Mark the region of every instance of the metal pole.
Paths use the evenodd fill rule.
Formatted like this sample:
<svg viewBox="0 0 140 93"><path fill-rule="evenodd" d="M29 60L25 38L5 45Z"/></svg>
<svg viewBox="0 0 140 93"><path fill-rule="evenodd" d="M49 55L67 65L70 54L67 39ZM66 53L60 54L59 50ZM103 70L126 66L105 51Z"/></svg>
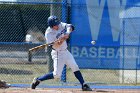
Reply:
<svg viewBox="0 0 140 93"><path fill-rule="evenodd" d="M56 16L64 22L68 21L66 20L67 16L67 0L52 0L52 2L62 2L62 4L61 5L57 4L51 4L50 15L55 15ZM62 72L61 80L62 82L66 82L66 65L65 65ZM50 72L52 68L49 67L53 67L53 63L51 59L50 61L49 59L48 64L48 69ZM50 53L48 55L50 56L48 56L49 58L50 59L51 57L51 55L49 55ZM50 49L47 50L50 51L51 51L51 47Z"/></svg>
<svg viewBox="0 0 140 93"><path fill-rule="evenodd" d="M63 3L62 6L62 15L61 18L62 16L62 21L65 22L67 22L67 0L63 0L62 3ZM62 72L61 80L62 82L66 82L66 65L65 65Z"/></svg>
<svg viewBox="0 0 140 93"><path fill-rule="evenodd" d="M60 8L61 5L54 3L55 4L52 3L50 7L50 15L54 15L58 17L59 18L61 18L61 6ZM52 72L53 70L53 61L51 55L52 48L50 45L47 49L47 60L48 68L48 72ZM50 0L53 2L61 2L61 0Z"/></svg>
<svg viewBox="0 0 140 93"><path fill-rule="evenodd" d="M58 17L60 20L62 12L61 7L61 3L60 5L58 4L51 4L51 5L50 9L51 7L50 11L50 15L54 15ZM61 2L63 0L50 0L53 2Z"/></svg>
<svg viewBox="0 0 140 93"><path fill-rule="evenodd" d="M53 3L55 4L52 3L50 7L50 15L54 15L58 17L59 19L61 15L61 9L59 9L60 7L60 5ZM53 70L53 61L51 55L52 48L50 45L47 49L47 60L48 68L48 72L52 72ZM53 2L59 2L62 0L50 0Z"/></svg>

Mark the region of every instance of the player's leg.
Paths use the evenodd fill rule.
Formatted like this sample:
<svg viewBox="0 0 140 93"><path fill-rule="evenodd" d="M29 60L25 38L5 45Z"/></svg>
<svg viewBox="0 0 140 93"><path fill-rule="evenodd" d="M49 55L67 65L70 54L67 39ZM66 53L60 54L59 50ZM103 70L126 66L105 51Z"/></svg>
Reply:
<svg viewBox="0 0 140 93"><path fill-rule="evenodd" d="M61 57L57 57L53 58L53 60L54 64L53 62L54 71L52 73L46 74L37 78L34 78L32 85L31 83L31 88L34 89L35 89L37 85L39 85L41 81L47 80L51 79L58 78L61 76L64 65L63 61L62 61Z"/></svg>
<svg viewBox="0 0 140 93"><path fill-rule="evenodd" d="M32 89L35 89L37 85L38 86L39 85L41 81L47 80L50 79L54 79L53 73L50 73L46 74L37 78L34 78L32 83L31 86Z"/></svg>
<svg viewBox="0 0 140 93"><path fill-rule="evenodd" d="M31 88L34 89L39 85L41 81L47 80L50 79L54 79L54 76L52 72L50 73L48 73L44 75L33 79L33 81L31 85Z"/></svg>
<svg viewBox="0 0 140 93"><path fill-rule="evenodd" d="M53 65L54 71L48 74L43 75L45 76L38 77L38 80L41 81L48 80L49 79L60 78L60 76L61 76L64 65L65 64L63 59L61 55L57 53L55 53L57 54L52 56L53 61Z"/></svg>
<svg viewBox="0 0 140 93"><path fill-rule="evenodd" d="M77 79L78 79L81 85L83 86L84 82L85 82L81 73L78 66L75 61L74 58L69 56L69 59L67 60L67 64L72 70L72 71Z"/></svg>
<svg viewBox="0 0 140 93"><path fill-rule="evenodd" d="M63 59L59 56L58 59L54 60L54 64L55 62L54 67L54 71L53 72L54 78L60 78L62 74L62 72L64 65L65 64Z"/></svg>
<svg viewBox="0 0 140 93"><path fill-rule="evenodd" d="M85 82L81 73L78 66L75 61L75 60L70 52L68 50L67 57L68 57L67 60L67 64L72 70L75 76L79 81L82 87L82 90L85 91L92 91L92 89L86 84L85 83Z"/></svg>
<svg viewBox="0 0 140 93"><path fill-rule="evenodd" d="M86 84L80 71L80 70L76 71L75 70L74 74L77 79L78 79L82 86L82 90L85 91L92 91L92 90L89 85Z"/></svg>
<svg viewBox="0 0 140 93"><path fill-rule="evenodd" d="M59 63L58 62L59 59L57 58L53 58L53 65L54 71L50 73L49 73L37 78L37 80L42 81L50 79L54 79L54 77L56 74L54 73L58 73L57 70L59 69L58 66Z"/></svg>

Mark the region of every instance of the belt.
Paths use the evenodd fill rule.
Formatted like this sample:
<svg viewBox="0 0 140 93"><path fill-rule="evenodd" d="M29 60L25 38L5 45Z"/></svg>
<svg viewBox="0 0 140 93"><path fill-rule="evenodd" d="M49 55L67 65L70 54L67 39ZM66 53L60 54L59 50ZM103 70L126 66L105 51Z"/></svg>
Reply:
<svg viewBox="0 0 140 93"><path fill-rule="evenodd" d="M52 50L55 50L53 47Z"/></svg>
<svg viewBox="0 0 140 93"><path fill-rule="evenodd" d="M52 49L52 50L59 51L64 51L68 49L61 50L57 50L53 48Z"/></svg>

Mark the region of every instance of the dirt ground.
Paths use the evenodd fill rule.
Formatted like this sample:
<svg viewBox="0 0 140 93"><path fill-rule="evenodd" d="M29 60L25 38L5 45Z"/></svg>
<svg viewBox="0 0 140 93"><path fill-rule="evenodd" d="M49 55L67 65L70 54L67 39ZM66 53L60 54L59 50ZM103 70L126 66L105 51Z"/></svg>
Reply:
<svg viewBox="0 0 140 93"><path fill-rule="evenodd" d="M29 88L10 88L6 89L0 89L0 93L140 93L140 90L136 89L124 89L126 90L118 89L93 89L93 91L83 91L80 89L64 88L66 89L60 88L38 88L34 90L33 90Z"/></svg>

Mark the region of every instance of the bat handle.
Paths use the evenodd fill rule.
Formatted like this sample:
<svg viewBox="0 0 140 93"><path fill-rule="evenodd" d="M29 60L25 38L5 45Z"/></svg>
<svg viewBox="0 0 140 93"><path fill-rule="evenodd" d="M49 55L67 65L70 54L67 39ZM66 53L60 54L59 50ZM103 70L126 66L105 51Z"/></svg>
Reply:
<svg viewBox="0 0 140 93"><path fill-rule="evenodd" d="M31 62L32 62L32 51L28 51L28 61Z"/></svg>

